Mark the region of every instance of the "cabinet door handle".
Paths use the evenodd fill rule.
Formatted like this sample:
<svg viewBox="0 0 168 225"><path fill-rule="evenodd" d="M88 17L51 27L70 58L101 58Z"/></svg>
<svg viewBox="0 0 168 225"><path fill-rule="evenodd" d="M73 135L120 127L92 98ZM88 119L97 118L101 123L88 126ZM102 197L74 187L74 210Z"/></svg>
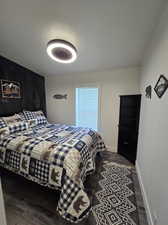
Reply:
<svg viewBox="0 0 168 225"><path fill-rule="evenodd" d="M128 142L124 142L124 145L128 145Z"/></svg>

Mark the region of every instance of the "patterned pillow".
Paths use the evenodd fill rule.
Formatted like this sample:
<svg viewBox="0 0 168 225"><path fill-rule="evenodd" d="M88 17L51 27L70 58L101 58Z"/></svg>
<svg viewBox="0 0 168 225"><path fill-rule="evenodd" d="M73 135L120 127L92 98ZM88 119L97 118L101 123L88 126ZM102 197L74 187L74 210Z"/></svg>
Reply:
<svg viewBox="0 0 168 225"><path fill-rule="evenodd" d="M15 115L7 117L2 117L3 121L8 125L10 125L18 122L22 122L23 121L19 114L15 114Z"/></svg>
<svg viewBox="0 0 168 225"><path fill-rule="evenodd" d="M1 116L0 121L0 138L1 138L6 135L9 134L9 131L6 123Z"/></svg>
<svg viewBox="0 0 168 225"><path fill-rule="evenodd" d="M9 117L1 117L0 120L0 138L2 138L6 135L12 134L16 132L22 131L28 129L28 124L22 120L20 116L17 114L14 115Z"/></svg>
<svg viewBox="0 0 168 225"><path fill-rule="evenodd" d="M23 112L19 112L18 114L24 122L25 120L26 122L24 115L24 113Z"/></svg>
<svg viewBox="0 0 168 225"><path fill-rule="evenodd" d="M23 111L25 119L28 121L31 121L28 123L32 123L34 127L35 123L36 125L40 125L44 124L44 125L48 123L48 122L45 116L42 111Z"/></svg>
<svg viewBox="0 0 168 225"><path fill-rule="evenodd" d="M17 122L13 124L11 124L8 126L9 132L9 134L12 134L18 132L23 131L28 129L28 123L23 121L21 122Z"/></svg>
<svg viewBox="0 0 168 225"><path fill-rule="evenodd" d="M24 112L20 112L17 114L21 117L23 121L27 122L29 127L31 128L36 126L37 124L37 119L29 119L25 118Z"/></svg>
<svg viewBox="0 0 168 225"><path fill-rule="evenodd" d="M1 127L0 130L0 139L7 135L9 135L9 129L6 125L6 127ZM0 123L1 123L1 122L0 121Z"/></svg>
<svg viewBox="0 0 168 225"><path fill-rule="evenodd" d="M0 118L0 129L6 127L7 126L5 120L4 122L3 118Z"/></svg>

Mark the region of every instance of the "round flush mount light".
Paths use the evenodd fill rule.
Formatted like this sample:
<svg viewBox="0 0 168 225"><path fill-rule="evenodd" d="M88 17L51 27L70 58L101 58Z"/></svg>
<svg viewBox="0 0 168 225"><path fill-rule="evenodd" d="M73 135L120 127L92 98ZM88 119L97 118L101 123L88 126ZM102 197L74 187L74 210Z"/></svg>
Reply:
<svg viewBox="0 0 168 225"><path fill-rule="evenodd" d="M77 51L74 45L67 41L60 39L56 39L49 41L47 45L47 52L50 57L54 60L61 63L71 63L75 61L77 57Z"/></svg>

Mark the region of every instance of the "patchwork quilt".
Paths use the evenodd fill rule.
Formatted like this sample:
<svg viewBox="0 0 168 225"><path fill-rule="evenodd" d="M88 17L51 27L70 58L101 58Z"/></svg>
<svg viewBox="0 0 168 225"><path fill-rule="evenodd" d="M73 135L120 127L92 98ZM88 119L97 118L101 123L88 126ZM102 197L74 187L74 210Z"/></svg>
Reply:
<svg viewBox="0 0 168 225"><path fill-rule="evenodd" d="M58 204L57 209L61 216L72 222L78 222L84 218L89 212L91 208L90 200L84 188L83 182L87 174L93 172L95 168L95 161L94 159L97 152L105 150L105 145L100 135L96 132L88 128L82 128L73 126L69 126L57 124L45 124L47 125L36 126L29 129L8 135L5 135L0 138L0 166L8 169L40 184L51 188L60 190L60 198Z"/></svg>

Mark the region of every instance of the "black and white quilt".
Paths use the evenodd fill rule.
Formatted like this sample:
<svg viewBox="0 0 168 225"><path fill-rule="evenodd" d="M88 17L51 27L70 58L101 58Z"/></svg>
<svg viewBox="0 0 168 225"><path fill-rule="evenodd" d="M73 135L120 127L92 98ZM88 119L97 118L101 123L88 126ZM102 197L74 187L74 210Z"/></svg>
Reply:
<svg viewBox="0 0 168 225"><path fill-rule="evenodd" d="M0 165L3 167L23 176L28 179L50 188L61 190L60 198L58 204L57 209L61 216L72 222L78 222L84 218L89 212L91 208L91 204L83 185L83 181L87 174L93 172L95 168L95 164L94 159L97 152L105 150L105 145L100 135L96 132L88 128L82 128L71 126L56 124L52 125L47 123L46 125L39 125L20 132L2 136L0 139Z"/></svg>

